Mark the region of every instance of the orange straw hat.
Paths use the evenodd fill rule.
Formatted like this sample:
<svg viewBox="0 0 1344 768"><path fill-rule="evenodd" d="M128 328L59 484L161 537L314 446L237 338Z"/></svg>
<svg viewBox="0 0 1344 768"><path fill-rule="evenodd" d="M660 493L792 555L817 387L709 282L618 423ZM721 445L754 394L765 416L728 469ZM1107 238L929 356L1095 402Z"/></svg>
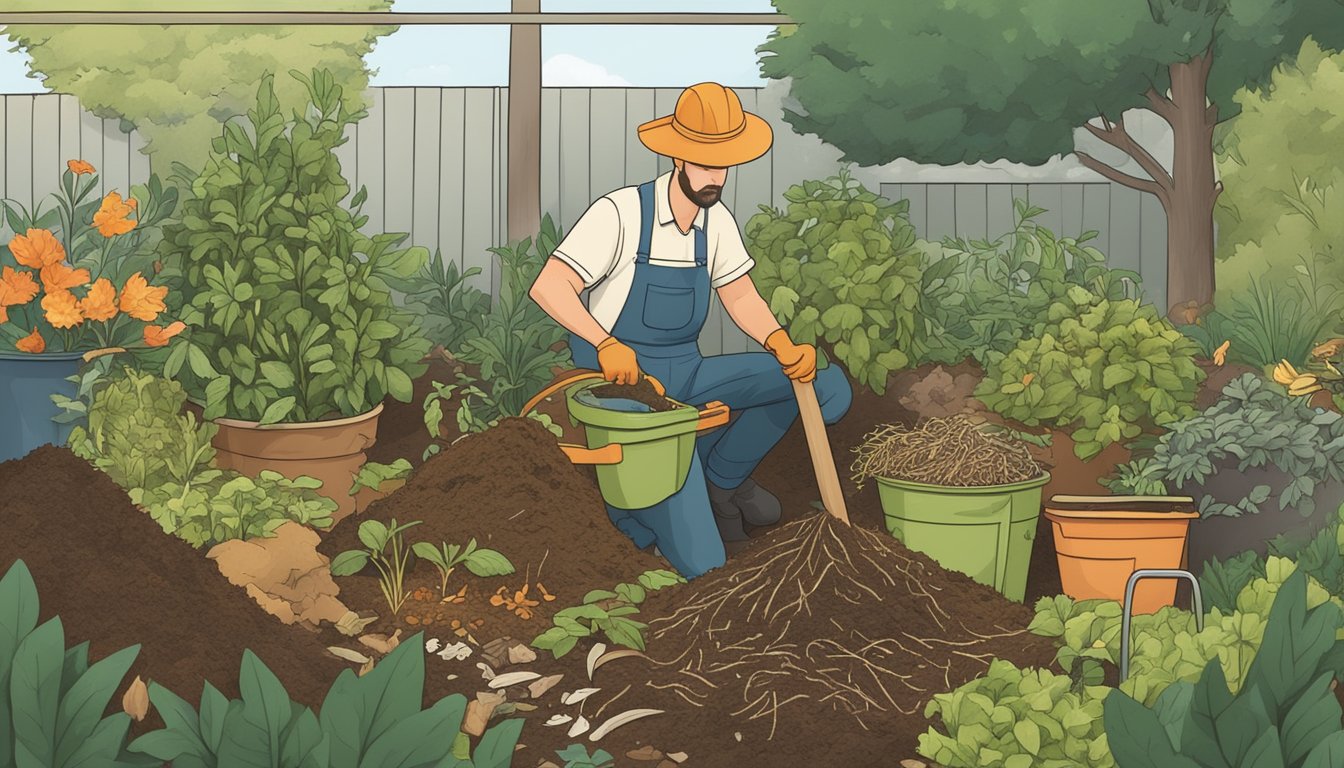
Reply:
<svg viewBox="0 0 1344 768"><path fill-rule="evenodd" d="M636 131L642 143L657 154L707 167L730 167L757 159L769 150L773 136L769 124L758 116L744 111L739 98L732 89L713 82L706 82L687 87L679 97L673 114L640 125Z"/></svg>

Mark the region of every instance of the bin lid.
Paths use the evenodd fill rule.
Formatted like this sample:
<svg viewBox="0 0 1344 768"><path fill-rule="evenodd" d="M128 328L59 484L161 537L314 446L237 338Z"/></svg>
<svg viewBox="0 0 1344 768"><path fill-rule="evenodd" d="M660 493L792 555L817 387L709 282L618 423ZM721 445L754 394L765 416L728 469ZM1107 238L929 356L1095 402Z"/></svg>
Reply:
<svg viewBox="0 0 1344 768"><path fill-rule="evenodd" d="M1193 498L1188 496L1175 496L1053 495L1046 505L1047 510L1058 511L1138 512L1198 513L1198 506Z"/></svg>

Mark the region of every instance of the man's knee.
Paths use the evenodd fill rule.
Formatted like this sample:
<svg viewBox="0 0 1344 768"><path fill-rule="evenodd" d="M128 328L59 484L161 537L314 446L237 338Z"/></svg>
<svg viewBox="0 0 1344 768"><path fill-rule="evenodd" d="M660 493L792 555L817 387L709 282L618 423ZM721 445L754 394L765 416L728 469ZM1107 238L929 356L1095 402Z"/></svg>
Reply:
<svg viewBox="0 0 1344 768"><path fill-rule="evenodd" d="M852 386L839 365L832 365L818 372L815 383L820 409L825 423L830 424L838 422L847 412L852 402L853 394Z"/></svg>

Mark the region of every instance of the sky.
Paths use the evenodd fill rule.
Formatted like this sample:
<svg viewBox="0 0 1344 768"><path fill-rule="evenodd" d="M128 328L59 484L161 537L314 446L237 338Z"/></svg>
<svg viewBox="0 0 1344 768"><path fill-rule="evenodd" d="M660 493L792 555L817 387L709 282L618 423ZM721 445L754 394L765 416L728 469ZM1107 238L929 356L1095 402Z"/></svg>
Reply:
<svg viewBox="0 0 1344 768"><path fill-rule="evenodd" d="M674 27L649 25L628 27L554 26L542 29L543 87L581 86L683 87L690 82L715 81L734 87L763 86L755 50L769 36L770 26L726 26ZM375 72L371 86L487 86L507 84L509 30L503 26L408 26L381 40L365 60ZM770 0L542 0L542 12L724 12L769 13L775 10ZM13 42L0 36L0 93L47 93L41 82L27 76L29 58L22 52L10 52ZM394 12L462 11L467 12L499 12L509 10L509 0L469 0L449 3L444 0L395 0Z"/></svg>

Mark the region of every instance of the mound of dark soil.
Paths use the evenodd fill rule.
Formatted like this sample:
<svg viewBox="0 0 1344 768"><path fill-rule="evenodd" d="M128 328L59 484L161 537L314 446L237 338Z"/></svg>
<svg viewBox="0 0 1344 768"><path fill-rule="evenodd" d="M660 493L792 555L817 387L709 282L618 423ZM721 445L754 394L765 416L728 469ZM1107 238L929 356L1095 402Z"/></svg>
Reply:
<svg viewBox="0 0 1344 768"><path fill-rule="evenodd" d="M326 535L318 550L330 557L361 546L357 530L363 520L421 522L405 533L407 546L418 541L464 545L474 537L480 546L500 550L518 570L514 575L481 579L460 566L450 579L450 593L466 585L465 603L442 603L439 574L431 563L417 560L406 580L408 592L421 591L391 618L372 565L357 575L338 579L342 601L356 610L375 610L381 619L368 630L390 632L401 626L407 635L423 628L433 637L436 624L485 622L475 637L481 641L503 634L527 642L550 626L544 619L561 608L580 602L587 591L635 579L643 571L668 567L664 560L640 550L609 522L601 495L592 480L567 460L555 437L533 419L512 418L485 432L467 435L415 470L404 487L370 506L364 514L345 519ZM529 619L488 601L502 586L510 596L528 583L528 598L539 601ZM540 581L557 600L545 601L536 585Z"/></svg>
<svg viewBox="0 0 1344 768"><path fill-rule="evenodd" d="M292 698L309 706L319 706L330 684L346 664L328 654L317 636L297 626L285 626L257 606L243 589L232 586L203 553L165 532L149 516L132 505L124 491L103 474L65 449L45 446L23 458L0 466L0 571L21 558L35 577L41 607L40 622L59 614L70 646L89 640L91 660L101 658L130 645L141 644L141 650L129 674L160 683L195 704L206 679L230 697L238 696L237 679L243 651L250 648L281 679Z"/></svg>

